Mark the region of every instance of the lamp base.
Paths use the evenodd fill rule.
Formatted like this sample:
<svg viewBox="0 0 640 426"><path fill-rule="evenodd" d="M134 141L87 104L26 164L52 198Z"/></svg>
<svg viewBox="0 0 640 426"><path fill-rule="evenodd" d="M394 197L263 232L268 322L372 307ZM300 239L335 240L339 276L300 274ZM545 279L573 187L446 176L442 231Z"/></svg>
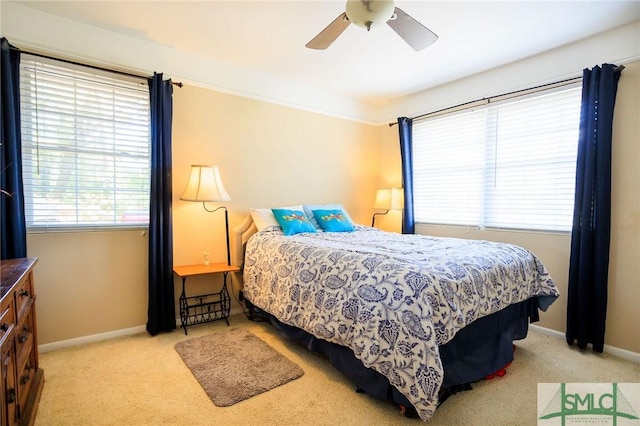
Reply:
<svg viewBox="0 0 640 426"><path fill-rule="evenodd" d="M225 231L226 237L227 259L227 265L231 267L230 252L230 243L229 228L228 211L226 207L224 206L219 207L213 210L207 209L206 204L207 203L203 202L203 206L206 211L212 213L217 211L218 210L223 209L225 214Z"/></svg>

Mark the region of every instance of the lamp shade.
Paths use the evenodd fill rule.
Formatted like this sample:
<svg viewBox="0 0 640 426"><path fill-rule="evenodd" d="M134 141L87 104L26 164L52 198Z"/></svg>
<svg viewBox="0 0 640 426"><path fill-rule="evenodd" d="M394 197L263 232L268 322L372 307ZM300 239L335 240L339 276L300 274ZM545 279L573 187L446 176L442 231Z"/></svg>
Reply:
<svg viewBox="0 0 640 426"><path fill-rule="evenodd" d="M404 205L404 194L402 188L386 188L377 190L376 197L374 204L374 209L395 210L399 210L403 209Z"/></svg>
<svg viewBox="0 0 640 426"><path fill-rule="evenodd" d="M192 165L188 184L180 199L186 201L210 202L221 201L230 201L231 199L224 187L221 178L218 166Z"/></svg>
<svg viewBox="0 0 640 426"><path fill-rule="evenodd" d="M347 17L351 23L365 28L369 31L371 27L375 27L385 23L392 17L395 11L394 2L387 0L373 0L369 1L353 0L348 0L346 4L345 11Z"/></svg>

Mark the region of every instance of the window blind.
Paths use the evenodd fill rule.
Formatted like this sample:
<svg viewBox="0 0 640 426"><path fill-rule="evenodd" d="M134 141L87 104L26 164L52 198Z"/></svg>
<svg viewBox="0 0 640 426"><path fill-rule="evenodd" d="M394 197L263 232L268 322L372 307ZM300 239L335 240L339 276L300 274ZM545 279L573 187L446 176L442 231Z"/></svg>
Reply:
<svg viewBox="0 0 640 426"><path fill-rule="evenodd" d="M148 224L150 173L150 136L149 93L146 81L68 64L23 55L20 67L23 171L26 219L28 228L53 227L121 226Z"/></svg>
<svg viewBox="0 0 640 426"><path fill-rule="evenodd" d="M445 223L459 225L476 225L481 217L485 154L485 132L486 110L476 110L449 115L414 124L413 129L414 201L415 217L417 222Z"/></svg>
<svg viewBox="0 0 640 426"><path fill-rule="evenodd" d="M559 231L569 231L572 223L581 93L580 86L575 84L568 87L557 88L464 111L443 115L413 124L414 200L416 222L498 228Z"/></svg>

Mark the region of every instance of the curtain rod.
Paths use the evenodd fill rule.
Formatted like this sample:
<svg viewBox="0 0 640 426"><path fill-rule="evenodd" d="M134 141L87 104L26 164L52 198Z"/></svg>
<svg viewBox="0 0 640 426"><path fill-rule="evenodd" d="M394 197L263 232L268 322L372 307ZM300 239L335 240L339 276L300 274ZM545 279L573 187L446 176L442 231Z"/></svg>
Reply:
<svg viewBox="0 0 640 426"><path fill-rule="evenodd" d="M28 55L49 59L66 63L90 68L98 70L103 71L124 75L130 77L148 79L149 77L118 70L110 69L102 67L95 65L88 64L66 59L63 59L47 55L23 50L19 48L10 45L10 49L12 49ZM184 87L182 82L173 82L172 80L172 84L180 88Z"/></svg>
<svg viewBox="0 0 640 426"><path fill-rule="evenodd" d="M484 101L490 102L492 98L497 98L507 96L516 95L523 92L536 91L536 90L551 86L561 86L570 84L582 80L582 77L575 77L528 88L505 93L498 95L487 97L485 97L466 102L427 113L412 117L412 120L424 118L450 110L455 109L479 102ZM387 124L391 127L398 124L397 121Z"/></svg>

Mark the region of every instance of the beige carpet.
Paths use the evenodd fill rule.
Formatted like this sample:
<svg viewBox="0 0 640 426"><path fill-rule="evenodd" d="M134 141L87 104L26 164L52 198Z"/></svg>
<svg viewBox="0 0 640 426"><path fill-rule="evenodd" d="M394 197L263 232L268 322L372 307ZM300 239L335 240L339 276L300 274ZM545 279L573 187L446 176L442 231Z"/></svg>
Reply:
<svg viewBox="0 0 640 426"><path fill-rule="evenodd" d="M574 382L640 382L640 364L618 359L608 354L598 354L569 347L564 340L531 332L525 340L517 342L515 360L504 377L475 384L473 390L453 395L438 409L429 423L406 418L392 405L355 392L353 384L321 357L311 353L305 348L284 339L269 324L249 322L241 314L229 318L232 327L239 327L249 330L304 370L303 376L286 384L228 407L216 407L190 372L174 348L175 343L229 328L223 320L190 328L188 337L180 330L151 337L145 333L41 354L40 363L45 373L45 383L36 419L36 426L79 425L115 425L140 426L153 425L226 426L269 425L339 426L348 425L439 425L537 425L537 383Z"/></svg>
<svg viewBox="0 0 640 426"><path fill-rule="evenodd" d="M300 377L304 374L303 370L246 329L234 327L221 330L205 336L193 338L176 344L175 349L203 388L214 404L220 407L229 406L282 385Z"/></svg>

